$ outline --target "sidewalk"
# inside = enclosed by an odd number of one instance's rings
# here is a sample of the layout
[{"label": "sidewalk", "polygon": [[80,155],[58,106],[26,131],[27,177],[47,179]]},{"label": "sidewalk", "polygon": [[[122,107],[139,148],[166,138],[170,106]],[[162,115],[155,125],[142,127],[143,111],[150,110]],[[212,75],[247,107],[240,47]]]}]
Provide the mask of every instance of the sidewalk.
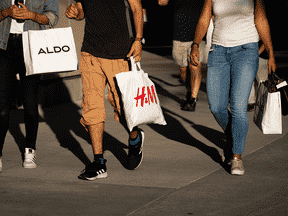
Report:
[{"label": "sidewalk", "polygon": [[228,167],[222,167],[220,155],[222,151],[221,140],[223,133],[209,110],[206,92],[205,70],[195,112],[180,111],[180,104],[186,97],[185,87],[181,85],[177,78],[178,74],[178,67],[173,61],[143,50],[141,65],[142,69],[147,72],[155,85],[167,124],[166,126],[154,125],[144,125],[140,127],[145,131],[144,158],[142,165],[135,171],[126,170],[123,165],[127,157],[127,150],[128,136],[122,126],[113,120],[113,111],[108,101],[105,101],[107,115],[105,127],[104,140],[105,157],[107,161],[108,178],[94,181],[80,181],[77,177],[86,164],[93,158],[89,136],[79,122],[81,110],[81,102],[63,104],[42,109],[37,144],[37,169],[24,169],[21,165],[21,157],[17,144],[23,142],[23,133],[25,129],[23,122],[23,110],[13,111],[10,131],[7,135],[3,151],[3,171],[0,175],[0,197],[1,215],[134,215],[257,215],[283,215],[288,214],[287,205],[287,158],[288,149],[286,132],[288,128],[288,118],[283,116],[283,135],[263,135],[253,122],[253,112],[248,113],[249,119],[249,131],[247,136],[243,162],[247,173],[241,177],[230,176]]}]

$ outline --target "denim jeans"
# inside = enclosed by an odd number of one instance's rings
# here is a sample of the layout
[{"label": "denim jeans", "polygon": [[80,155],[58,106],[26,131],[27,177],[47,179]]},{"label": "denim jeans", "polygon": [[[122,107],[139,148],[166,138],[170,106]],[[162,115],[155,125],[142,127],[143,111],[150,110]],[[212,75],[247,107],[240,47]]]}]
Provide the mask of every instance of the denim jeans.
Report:
[{"label": "denim jeans", "polygon": [[258,43],[250,43],[234,47],[225,47],[213,44],[209,52],[208,61],[207,91],[210,109],[216,120],[223,130],[226,131],[229,118],[228,109],[229,97],[230,95],[230,103],[232,122],[233,154],[241,154],[244,150],[245,142],[248,129],[248,121],[247,108],[248,100],[252,85],[258,70],[259,64],[259,52]]}]

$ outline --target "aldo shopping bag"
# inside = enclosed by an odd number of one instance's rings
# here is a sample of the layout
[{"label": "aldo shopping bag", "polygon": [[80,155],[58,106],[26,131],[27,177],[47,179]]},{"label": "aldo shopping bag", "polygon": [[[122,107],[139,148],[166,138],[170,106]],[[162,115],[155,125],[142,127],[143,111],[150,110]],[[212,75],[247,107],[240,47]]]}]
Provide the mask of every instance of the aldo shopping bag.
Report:
[{"label": "aldo shopping bag", "polygon": [[282,124],[281,103],[280,92],[276,91],[276,87],[271,88],[273,85],[271,81],[268,80],[264,82],[261,82],[259,87],[258,89],[255,107],[254,115],[253,120],[263,133],[264,134],[282,134]]},{"label": "aldo shopping bag", "polygon": [[[116,75],[117,83],[121,93],[127,125],[129,130],[132,131],[133,128],[141,124],[151,123],[163,125],[167,124],[164,118],[160,104],[159,99],[157,95],[154,83],[148,78],[148,74],[144,72],[141,68],[140,63],[135,64],[135,59],[132,57],[130,57],[132,67],[132,71],[126,72],[122,72]],[[137,65],[140,70],[137,70]]]},{"label": "aldo shopping bag", "polygon": [[23,32],[22,36],[23,46],[24,59],[26,68],[26,75],[40,74],[43,73],[57,72],[70,71],[77,70],[77,56],[76,49],[74,41],[73,33],[71,27],[65,28],[59,28],[44,30],[31,30]]}]

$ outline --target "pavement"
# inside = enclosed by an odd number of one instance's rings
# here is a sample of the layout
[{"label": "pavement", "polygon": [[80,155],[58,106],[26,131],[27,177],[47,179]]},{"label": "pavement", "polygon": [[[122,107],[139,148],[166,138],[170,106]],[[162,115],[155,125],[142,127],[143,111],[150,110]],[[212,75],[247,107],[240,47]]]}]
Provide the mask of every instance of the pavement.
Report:
[{"label": "pavement", "polygon": [[245,176],[232,176],[229,172],[229,168],[221,163],[222,141],[224,134],[209,110],[206,89],[206,80],[207,68],[203,67],[203,77],[195,113],[180,110],[180,103],[185,100],[186,89],[179,81],[178,67],[172,59],[170,53],[166,55],[148,49],[142,53],[141,66],[155,84],[158,95],[167,125],[141,125],[145,133],[144,158],[140,167],[132,171],[125,169],[127,150],[128,136],[123,127],[113,119],[113,111],[108,101],[105,102],[107,116],[105,125],[104,142],[104,156],[107,160],[108,178],[94,181],[82,181],[77,178],[81,171],[93,158],[91,143],[88,135],[79,122],[81,111],[81,101],[61,104],[41,108],[39,119],[40,123],[37,141],[37,169],[23,169],[20,151],[23,145],[25,129],[22,109],[13,110],[11,116],[11,125],[7,135],[3,151],[3,170],[0,176],[0,215],[6,216],[87,215],[157,215],[169,216],[180,215],[270,215],[284,216],[288,214],[287,180],[288,174],[288,133],[288,117],[283,115],[283,133],[275,135],[264,135],[253,122],[253,112],[249,112],[249,127],[243,159],[245,170]]}]

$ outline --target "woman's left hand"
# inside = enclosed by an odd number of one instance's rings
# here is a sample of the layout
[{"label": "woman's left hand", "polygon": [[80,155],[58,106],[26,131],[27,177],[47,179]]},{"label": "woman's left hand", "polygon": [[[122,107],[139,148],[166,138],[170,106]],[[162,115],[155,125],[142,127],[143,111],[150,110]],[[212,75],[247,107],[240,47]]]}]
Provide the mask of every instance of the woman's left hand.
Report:
[{"label": "woman's left hand", "polygon": [[28,10],[28,9],[24,4],[20,3],[18,4],[23,8],[18,8],[14,16],[14,18],[19,19],[25,19],[23,20],[31,19],[32,17],[32,12]]},{"label": "woman's left hand", "polygon": [[273,57],[269,57],[268,64],[268,72],[270,75],[272,70],[274,73],[276,70],[276,65],[274,55]]}]

